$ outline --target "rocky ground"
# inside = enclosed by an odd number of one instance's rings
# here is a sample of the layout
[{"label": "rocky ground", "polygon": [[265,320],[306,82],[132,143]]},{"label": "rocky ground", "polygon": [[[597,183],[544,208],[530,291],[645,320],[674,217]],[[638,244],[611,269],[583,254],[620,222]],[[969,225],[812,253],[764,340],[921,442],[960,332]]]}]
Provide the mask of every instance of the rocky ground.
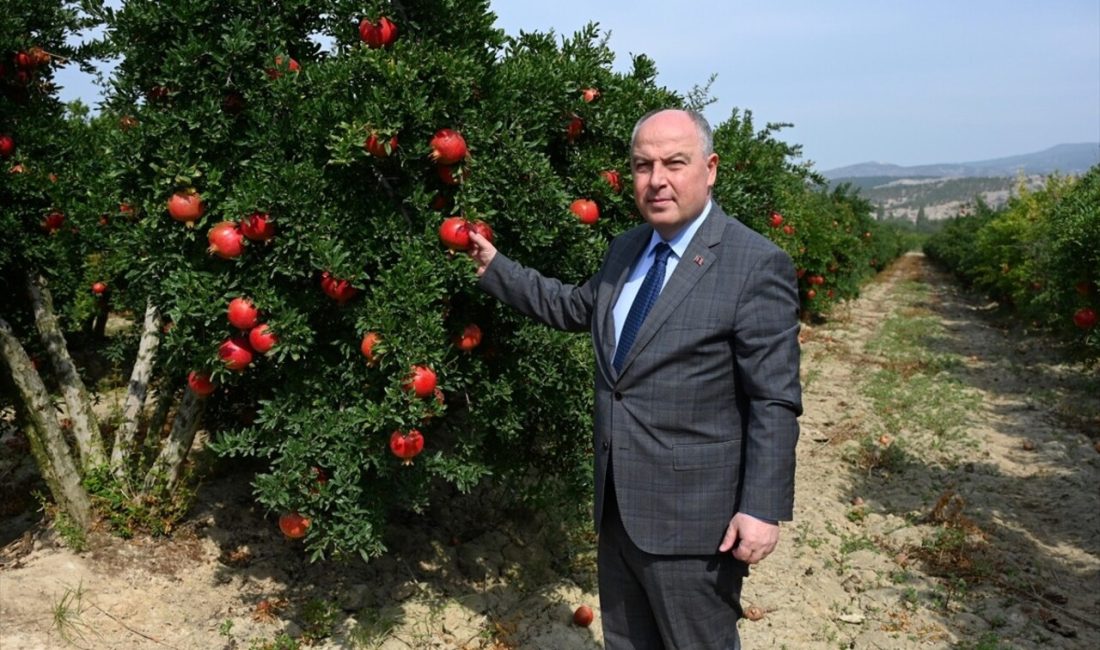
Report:
[{"label": "rocky ground", "polygon": [[[742,639],[748,648],[1100,648],[1100,384],[1096,372],[1065,361],[1065,350],[1024,330],[1002,327],[991,307],[964,294],[917,255],[909,255],[867,287],[862,298],[839,309],[828,322],[803,328],[805,407],[799,451],[796,520],[784,526],[779,549],[754,571],[745,588]],[[289,638],[309,639],[319,648],[520,648],[566,650],[602,647],[591,535],[582,530],[566,538],[549,518],[496,512],[477,499],[460,499],[392,526],[389,556],[369,563],[308,562],[300,548],[279,536],[271,517],[255,509],[241,472],[222,472],[202,485],[193,514],[171,538],[122,540],[94,533],[87,551],[75,554],[60,545],[56,532],[38,521],[27,466],[9,453],[0,462],[0,649],[44,648],[137,649],[290,648]],[[596,622],[588,629],[572,625],[572,611],[583,602],[596,608]],[[907,337],[920,343],[917,350],[898,342]]]}]

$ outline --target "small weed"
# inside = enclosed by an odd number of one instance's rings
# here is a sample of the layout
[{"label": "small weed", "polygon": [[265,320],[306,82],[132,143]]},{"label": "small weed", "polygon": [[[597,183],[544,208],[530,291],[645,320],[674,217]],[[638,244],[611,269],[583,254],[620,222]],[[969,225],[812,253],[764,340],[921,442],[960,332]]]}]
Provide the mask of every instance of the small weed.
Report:
[{"label": "small weed", "polygon": [[793,543],[797,546],[806,545],[812,549],[816,549],[820,547],[824,544],[824,540],[813,533],[812,526],[807,522],[803,521],[798,524],[795,531],[795,537]]},{"label": "small weed", "polygon": [[987,632],[973,642],[961,642],[953,646],[953,650],[1008,650],[1011,646],[1002,643],[998,636],[992,632]]},{"label": "small weed", "polygon": [[850,455],[851,462],[860,469],[868,473],[875,471],[894,473],[901,471],[909,462],[909,458],[904,449],[904,445],[887,434],[877,436],[867,435],[860,439],[858,446]]},{"label": "small weed", "polygon": [[300,650],[301,646],[299,642],[287,634],[283,633],[269,641],[259,640],[254,640],[250,643],[249,650]]},{"label": "small weed", "polygon": [[186,482],[181,482],[180,487],[164,497],[135,497],[125,484],[113,476],[108,467],[104,466],[90,471],[83,481],[92,499],[95,508],[106,516],[116,534],[125,539],[129,539],[139,532],[147,532],[156,536],[168,535],[175,525],[187,512],[194,498],[194,489],[186,487]]},{"label": "small weed", "polygon": [[44,493],[36,491],[33,496],[39,502],[41,511],[52,520],[54,529],[66,547],[78,553],[87,549],[88,541],[84,529],[74,522],[70,516],[50,500]]},{"label": "small weed", "polygon": [[308,643],[329,637],[336,622],[339,610],[335,604],[324,600],[315,598],[306,602],[301,611],[302,639]]},{"label": "small weed", "polygon": [[902,569],[900,570],[890,571],[889,577],[890,581],[895,584],[904,584],[909,582],[913,579],[913,574],[906,570]]},{"label": "small weed", "polygon": [[839,550],[842,555],[848,555],[860,550],[875,550],[876,546],[872,540],[865,536],[854,536],[842,535],[841,542]]},{"label": "small weed", "polygon": [[402,611],[397,608],[383,608],[378,610],[372,609],[359,611],[359,620],[351,631],[350,636],[356,647],[375,649],[380,647],[390,636],[400,623],[402,618]]},{"label": "small weed", "polygon": [[90,630],[89,626],[80,619],[83,613],[83,600],[84,591],[81,581],[75,589],[68,588],[57,603],[53,605],[51,631],[56,629],[58,634],[66,643],[80,647],[77,641],[86,642],[85,632]]}]

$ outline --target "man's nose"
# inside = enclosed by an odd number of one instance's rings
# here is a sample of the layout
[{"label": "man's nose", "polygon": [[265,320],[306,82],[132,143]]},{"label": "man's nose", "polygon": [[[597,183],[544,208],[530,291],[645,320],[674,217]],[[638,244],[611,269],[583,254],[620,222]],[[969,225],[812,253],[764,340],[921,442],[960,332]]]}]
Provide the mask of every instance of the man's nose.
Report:
[{"label": "man's nose", "polygon": [[666,182],[666,172],[661,164],[654,164],[651,171],[649,179],[649,185],[652,187],[662,187]]}]

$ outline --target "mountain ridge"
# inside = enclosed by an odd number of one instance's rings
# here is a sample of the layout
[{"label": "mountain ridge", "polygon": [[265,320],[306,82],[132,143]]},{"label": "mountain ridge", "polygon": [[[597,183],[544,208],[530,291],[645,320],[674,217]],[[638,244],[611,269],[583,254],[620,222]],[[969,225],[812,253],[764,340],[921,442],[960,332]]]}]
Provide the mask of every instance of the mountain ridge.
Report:
[{"label": "mountain ridge", "polygon": [[906,178],[924,177],[941,178],[985,177],[1014,177],[1018,175],[1045,175],[1057,172],[1064,174],[1079,174],[1100,163],[1100,142],[1063,143],[1035,152],[991,159],[956,163],[940,163],[921,165],[905,166],[882,162],[864,162],[823,171],[822,175],[828,179],[875,177]]}]

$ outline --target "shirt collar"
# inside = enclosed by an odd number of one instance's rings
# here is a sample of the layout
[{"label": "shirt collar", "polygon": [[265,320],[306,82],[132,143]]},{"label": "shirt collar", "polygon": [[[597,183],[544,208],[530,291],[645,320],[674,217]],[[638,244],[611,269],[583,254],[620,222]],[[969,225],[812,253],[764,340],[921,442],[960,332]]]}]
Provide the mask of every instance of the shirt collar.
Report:
[{"label": "shirt collar", "polygon": [[[712,201],[708,201],[703,211],[683,228],[670,240],[666,242],[671,248],[677,259],[682,258],[684,252],[702,223],[710,213],[712,205]],[[651,254],[658,243],[665,241],[655,229],[651,235],[651,237],[644,254],[643,259]]]}]

